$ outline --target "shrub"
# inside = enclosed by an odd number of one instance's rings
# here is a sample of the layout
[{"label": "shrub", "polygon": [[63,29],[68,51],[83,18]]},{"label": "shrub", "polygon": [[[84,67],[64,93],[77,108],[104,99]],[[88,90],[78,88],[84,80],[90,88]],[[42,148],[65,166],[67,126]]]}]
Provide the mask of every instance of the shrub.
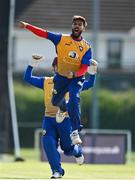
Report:
[{"label": "shrub", "polygon": [[[98,96],[99,108],[99,128],[102,129],[120,129],[131,130],[133,138],[134,146],[135,144],[135,93],[135,89],[124,92],[120,92],[110,91],[102,89],[101,88],[97,95]],[[35,88],[36,87],[27,86],[26,84],[15,82],[15,91],[16,99],[17,111],[17,115],[19,123],[28,122],[37,122],[41,123],[42,122],[42,118],[44,114],[44,108],[43,95],[44,95],[43,91]],[[91,124],[92,102],[92,90],[87,90],[89,91],[82,92],[81,95],[81,110],[82,122],[85,128],[91,128]]]}]

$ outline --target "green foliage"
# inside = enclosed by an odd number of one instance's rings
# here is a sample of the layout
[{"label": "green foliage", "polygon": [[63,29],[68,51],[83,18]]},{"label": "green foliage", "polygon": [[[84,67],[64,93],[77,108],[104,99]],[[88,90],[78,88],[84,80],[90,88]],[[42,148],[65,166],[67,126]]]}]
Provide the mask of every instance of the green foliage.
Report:
[{"label": "green foliage", "polygon": [[[131,130],[133,137],[133,143],[135,146],[135,93],[135,89],[124,92],[108,91],[109,90],[100,89],[99,93],[97,94],[99,98],[99,121],[100,129],[124,129]],[[17,82],[15,84],[16,106],[17,104],[17,114],[19,122],[41,122],[44,114],[44,112],[43,91],[34,87],[25,85]],[[92,99],[92,90],[87,90],[89,91],[82,92],[81,95],[81,106],[82,122],[85,128],[86,128],[90,127],[91,121]]]},{"label": "green foliage", "polygon": [[112,92],[108,92],[104,90],[102,90],[100,96],[100,110],[102,113],[100,114],[101,126],[99,127],[104,128],[110,128],[112,127],[118,129],[129,129],[133,130],[134,127],[135,129],[135,120],[134,122],[135,114],[135,110],[134,112],[135,106],[135,99],[133,98],[135,95],[135,91],[133,90],[129,90],[131,91],[121,93],[121,92],[116,93]]},{"label": "green foliage", "polygon": [[83,125],[87,128],[89,127],[89,122],[92,106],[92,99],[91,101],[92,97],[92,91],[90,90],[86,91],[85,91],[81,93],[81,113]]},{"label": "green foliage", "polygon": [[17,111],[18,121],[21,122],[41,122],[41,120],[44,114],[44,108],[43,95],[43,91],[34,87],[25,85],[21,83],[21,84],[17,82],[15,84],[15,95],[16,99]]},{"label": "green foliage", "polygon": [[[135,149],[135,97],[135,89],[124,92],[117,92],[113,91],[113,92],[106,90],[100,89],[100,92],[98,93],[99,101],[99,123],[100,129],[122,129],[129,130],[132,132],[133,142],[133,146]],[[91,116],[92,102],[91,93],[92,92],[88,91],[81,95],[82,99],[82,117],[83,123],[87,129],[87,127],[91,127],[88,125],[91,124]],[[90,123],[89,121],[90,119]]]}]

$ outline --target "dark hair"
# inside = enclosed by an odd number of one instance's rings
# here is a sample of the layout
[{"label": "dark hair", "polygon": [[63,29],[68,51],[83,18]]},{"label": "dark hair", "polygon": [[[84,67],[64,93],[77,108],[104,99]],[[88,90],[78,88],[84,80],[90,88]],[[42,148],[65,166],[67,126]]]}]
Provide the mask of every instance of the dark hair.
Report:
[{"label": "dark hair", "polygon": [[72,22],[74,22],[76,20],[82,20],[85,28],[87,25],[86,19],[83,17],[78,15],[74,15],[72,18]]},{"label": "dark hair", "polygon": [[57,57],[55,57],[52,63],[52,67],[58,66],[57,65]]}]

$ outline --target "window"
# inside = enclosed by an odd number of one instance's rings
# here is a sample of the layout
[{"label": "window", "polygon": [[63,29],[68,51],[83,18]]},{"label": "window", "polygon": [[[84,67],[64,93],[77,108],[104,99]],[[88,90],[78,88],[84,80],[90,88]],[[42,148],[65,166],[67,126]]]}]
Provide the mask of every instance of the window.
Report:
[{"label": "window", "polygon": [[112,40],[108,40],[107,45],[108,49],[107,54],[108,52],[107,57],[107,62],[108,68],[121,68],[121,64],[122,48],[122,40],[116,39],[110,39]]}]

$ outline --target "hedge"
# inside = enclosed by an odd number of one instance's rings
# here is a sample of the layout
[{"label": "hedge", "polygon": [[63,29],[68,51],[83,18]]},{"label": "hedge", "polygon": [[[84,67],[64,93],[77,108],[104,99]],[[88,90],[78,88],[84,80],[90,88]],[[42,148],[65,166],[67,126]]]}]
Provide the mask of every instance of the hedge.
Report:
[{"label": "hedge", "polygon": [[[109,91],[101,88],[97,95],[99,100],[99,128],[102,129],[122,129],[131,130],[133,138],[133,145],[135,149],[135,94],[135,90],[133,89],[130,90],[125,92]],[[26,122],[42,122],[42,119],[44,112],[43,91],[35,88],[28,85],[16,82],[15,83],[15,93],[17,109],[17,115],[19,123]],[[81,103],[82,121],[83,125],[88,128],[91,123],[92,101],[92,90],[87,90],[89,91],[82,92],[81,95]]]},{"label": "hedge", "polygon": [[[101,88],[98,94],[99,110],[99,128],[102,129],[119,129],[130,130],[132,133],[132,142],[134,149],[135,147],[135,97],[135,91],[134,89],[124,92],[120,92],[110,91],[102,89]],[[89,127],[89,124],[91,124],[92,101],[92,93],[89,89],[89,91],[82,93],[81,98],[82,120],[84,124],[85,127]]]}]

